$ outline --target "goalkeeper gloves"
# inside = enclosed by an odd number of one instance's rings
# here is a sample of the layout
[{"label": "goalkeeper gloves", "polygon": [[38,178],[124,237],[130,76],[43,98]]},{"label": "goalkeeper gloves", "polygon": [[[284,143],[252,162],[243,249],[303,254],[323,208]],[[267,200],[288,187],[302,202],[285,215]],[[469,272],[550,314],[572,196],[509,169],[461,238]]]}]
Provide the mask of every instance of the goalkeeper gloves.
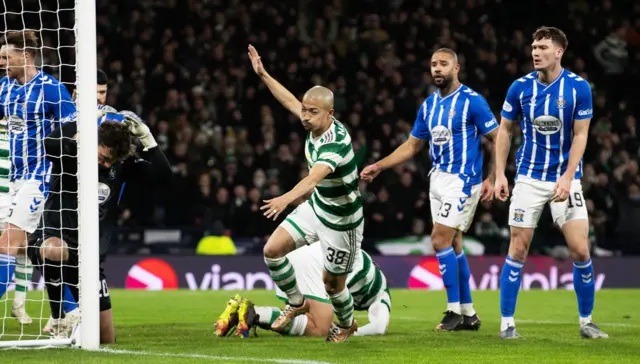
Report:
[{"label": "goalkeeper gloves", "polygon": [[99,118],[103,117],[105,114],[110,113],[117,113],[117,110],[114,108],[108,105],[99,105],[101,104],[97,105],[98,117]]},{"label": "goalkeeper gloves", "polygon": [[127,125],[134,136],[138,138],[143,146],[145,151],[158,145],[150,130],[148,126],[145,125],[140,117],[136,113],[129,111],[125,110],[120,112],[120,114],[125,117]]}]

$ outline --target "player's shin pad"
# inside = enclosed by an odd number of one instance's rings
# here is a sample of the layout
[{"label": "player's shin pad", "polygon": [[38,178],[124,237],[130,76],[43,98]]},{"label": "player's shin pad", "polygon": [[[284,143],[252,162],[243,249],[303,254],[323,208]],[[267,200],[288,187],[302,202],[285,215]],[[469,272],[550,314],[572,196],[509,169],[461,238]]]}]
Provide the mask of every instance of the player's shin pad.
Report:
[{"label": "player's shin pad", "polygon": [[32,278],[33,267],[29,259],[23,255],[16,257],[15,279],[16,291],[14,299],[14,307],[17,302],[24,303],[29,284]]},{"label": "player's shin pad", "polygon": [[277,258],[265,258],[265,260],[271,276],[275,283],[286,295],[291,305],[298,306],[303,302],[304,298],[298,287],[294,268],[287,257]]}]

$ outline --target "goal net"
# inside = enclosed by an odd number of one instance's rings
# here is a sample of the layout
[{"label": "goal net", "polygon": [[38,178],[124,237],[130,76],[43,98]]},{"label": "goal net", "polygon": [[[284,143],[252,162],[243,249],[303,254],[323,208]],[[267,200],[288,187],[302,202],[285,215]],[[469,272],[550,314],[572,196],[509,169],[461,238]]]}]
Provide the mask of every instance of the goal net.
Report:
[{"label": "goal net", "polygon": [[[0,29],[0,76],[4,78],[0,84],[0,219],[3,237],[0,241],[0,348],[56,346],[70,345],[96,350],[99,345],[99,314],[98,189],[96,87],[96,49],[95,0],[2,0],[2,18],[4,27]],[[50,236],[46,229],[49,222],[58,220],[64,226],[65,210],[48,200],[60,198],[65,191],[77,192],[77,209],[71,212],[77,220],[77,244],[68,246],[67,254],[53,244],[52,257],[56,248],[60,257],[57,261],[48,255],[34,258],[34,252],[40,252],[44,238]],[[65,173],[64,168],[56,170],[46,143],[59,140],[61,147],[64,139],[53,132],[64,122],[77,123],[78,138],[77,143],[77,171],[72,171],[76,178],[59,178]],[[70,330],[57,330],[49,325],[52,307],[45,283],[60,287],[61,296],[52,306],[64,311],[74,309],[73,314],[55,321],[59,329],[61,321]],[[23,231],[33,231],[26,240]],[[59,193],[52,193],[57,182]],[[50,231],[55,231],[55,224],[50,224]],[[18,226],[20,231],[8,226]]]}]

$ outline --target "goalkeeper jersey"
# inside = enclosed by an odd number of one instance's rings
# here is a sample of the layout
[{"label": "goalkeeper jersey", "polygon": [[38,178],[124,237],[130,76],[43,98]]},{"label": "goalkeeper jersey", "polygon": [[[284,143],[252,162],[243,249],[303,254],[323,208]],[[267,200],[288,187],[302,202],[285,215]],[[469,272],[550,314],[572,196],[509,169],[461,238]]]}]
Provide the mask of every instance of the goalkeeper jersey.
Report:
[{"label": "goalkeeper jersey", "polygon": [[[79,244],[77,231],[78,225],[78,210],[77,145],[73,137],[77,132],[77,123],[69,123],[51,133],[45,140],[45,145],[47,156],[51,161],[53,166],[50,194],[46,202],[44,215],[39,231],[46,236],[59,236],[69,244],[75,245]],[[112,234],[117,222],[118,212],[117,208],[118,194],[124,182],[133,181],[149,186],[162,182],[166,183],[170,181],[172,172],[169,163],[160,149],[156,147],[140,153],[140,157],[131,157],[121,162],[113,164],[110,168],[99,166],[99,176],[98,193],[100,228],[100,255],[105,254],[111,239],[102,239]]]}]

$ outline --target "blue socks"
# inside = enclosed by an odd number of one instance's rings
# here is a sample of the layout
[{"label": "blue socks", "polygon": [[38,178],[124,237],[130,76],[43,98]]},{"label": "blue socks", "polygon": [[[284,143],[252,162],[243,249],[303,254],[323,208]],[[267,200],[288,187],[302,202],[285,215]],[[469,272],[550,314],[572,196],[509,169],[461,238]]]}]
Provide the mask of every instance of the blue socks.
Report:
[{"label": "blue socks", "polygon": [[457,254],[457,259],[459,279],[460,299],[460,303],[463,305],[472,303],[471,290],[469,282],[471,274],[470,273],[470,269],[466,257],[464,253]]},{"label": "blue socks", "polygon": [[470,279],[471,274],[467,259],[463,251],[457,256],[459,283],[461,310],[463,315],[468,316],[473,316],[477,314],[473,306],[472,298],[471,294]]},{"label": "blue socks", "polygon": [[[13,278],[15,267],[15,257],[8,255],[4,254],[0,254],[0,298],[2,298],[6,292]],[[64,291],[64,302],[63,304],[65,312],[69,312],[79,307],[76,300],[71,291],[69,287],[65,284]]]},{"label": "blue socks", "polygon": [[515,312],[517,297],[521,282],[521,273],[524,263],[519,261],[514,260],[508,256],[507,257],[500,276],[500,304],[502,317],[513,318]]},{"label": "blue socks", "polygon": [[460,293],[458,273],[458,262],[453,247],[449,247],[436,253],[439,264],[439,269],[444,285],[445,285],[448,299],[448,305],[447,310],[452,311],[458,314],[461,314],[460,303]]},{"label": "blue socks", "polygon": [[15,268],[15,257],[10,255],[4,254],[0,254],[0,298],[2,298],[7,291],[8,287],[12,280]]},{"label": "blue socks", "polygon": [[[507,256],[500,278],[500,291],[502,323],[501,324],[501,331],[504,331],[508,326],[515,326],[513,318],[515,311],[517,297],[521,281],[521,271],[524,263],[512,259],[511,257]],[[573,262],[573,283],[578,303],[578,307],[581,323],[586,322],[590,322],[595,300],[595,279],[591,258],[584,262]]]},{"label": "blue socks", "polygon": [[573,262],[573,283],[577,298],[580,318],[589,318],[594,308],[595,290],[595,277],[593,273],[593,267],[591,259],[589,259],[585,262]]},{"label": "blue socks", "polygon": [[71,312],[72,311],[77,308],[78,308],[78,303],[77,305],[76,300],[71,291],[68,285],[65,284],[64,290],[63,293],[63,309],[65,313]]}]

